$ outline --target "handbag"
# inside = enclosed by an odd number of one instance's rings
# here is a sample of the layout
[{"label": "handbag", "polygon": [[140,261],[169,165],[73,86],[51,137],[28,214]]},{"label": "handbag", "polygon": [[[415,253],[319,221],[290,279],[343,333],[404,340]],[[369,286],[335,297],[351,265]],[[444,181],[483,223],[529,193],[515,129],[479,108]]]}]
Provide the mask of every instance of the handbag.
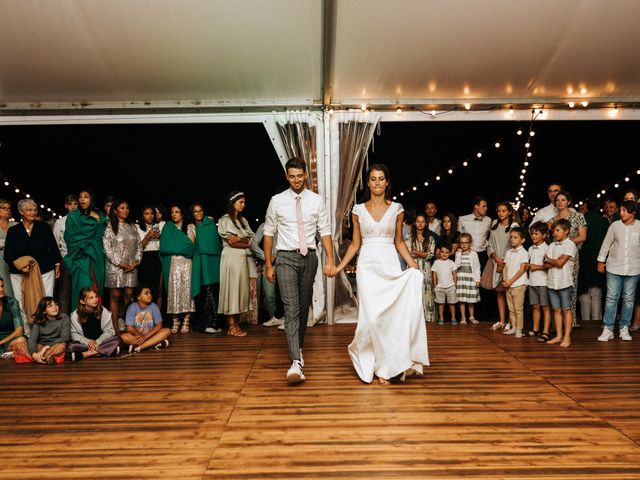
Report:
[{"label": "handbag", "polygon": [[489,258],[481,274],[480,287],[489,290],[493,289],[493,276],[495,261],[491,258]]}]

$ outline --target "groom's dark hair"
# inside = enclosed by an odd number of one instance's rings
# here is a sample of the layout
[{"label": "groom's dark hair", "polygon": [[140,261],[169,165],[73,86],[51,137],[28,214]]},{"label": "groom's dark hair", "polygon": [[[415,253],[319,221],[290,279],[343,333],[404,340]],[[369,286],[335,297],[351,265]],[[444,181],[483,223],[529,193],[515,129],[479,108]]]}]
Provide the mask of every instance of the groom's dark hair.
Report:
[{"label": "groom's dark hair", "polygon": [[285,166],[285,170],[287,173],[290,168],[298,169],[302,169],[305,173],[306,171],[306,163],[301,159],[297,157],[293,157],[286,162]]}]

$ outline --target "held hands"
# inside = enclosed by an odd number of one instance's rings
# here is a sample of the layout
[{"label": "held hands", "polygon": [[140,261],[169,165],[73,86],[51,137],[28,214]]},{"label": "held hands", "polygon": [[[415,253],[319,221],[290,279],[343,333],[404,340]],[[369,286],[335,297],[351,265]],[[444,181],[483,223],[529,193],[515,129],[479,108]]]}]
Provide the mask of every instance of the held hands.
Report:
[{"label": "held hands", "polygon": [[338,272],[338,269],[332,264],[328,264],[323,267],[323,274],[329,278],[332,278],[336,276]]}]

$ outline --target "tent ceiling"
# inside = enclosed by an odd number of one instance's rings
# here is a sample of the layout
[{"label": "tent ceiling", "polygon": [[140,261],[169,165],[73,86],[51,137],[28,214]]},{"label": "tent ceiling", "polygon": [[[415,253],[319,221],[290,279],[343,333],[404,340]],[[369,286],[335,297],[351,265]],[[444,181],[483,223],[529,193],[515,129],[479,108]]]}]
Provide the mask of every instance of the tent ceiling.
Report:
[{"label": "tent ceiling", "polygon": [[[182,0],[3,0],[0,4],[0,102],[6,111],[55,108],[180,107],[227,107],[264,108],[321,106],[323,97],[323,75],[333,104],[425,104],[562,102],[572,98],[594,102],[640,103],[640,2],[629,0],[404,0],[400,1],[374,0]],[[333,6],[335,29],[324,26],[323,8]],[[323,66],[323,46],[333,52]],[[331,32],[330,38],[323,38],[323,32]]]}]

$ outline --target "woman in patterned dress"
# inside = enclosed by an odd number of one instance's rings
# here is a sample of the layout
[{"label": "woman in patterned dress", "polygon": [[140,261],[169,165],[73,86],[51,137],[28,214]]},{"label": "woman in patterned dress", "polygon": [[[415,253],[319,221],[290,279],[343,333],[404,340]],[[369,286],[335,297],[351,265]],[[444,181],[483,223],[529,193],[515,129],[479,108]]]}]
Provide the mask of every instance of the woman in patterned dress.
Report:
[{"label": "woman in patterned dress", "polygon": [[573,202],[571,194],[565,191],[559,191],[554,198],[554,204],[558,211],[557,215],[549,222],[550,230],[553,223],[562,218],[567,219],[571,225],[568,238],[573,241],[578,249],[574,263],[573,275],[574,287],[572,291],[571,303],[574,322],[574,327],[576,322],[576,305],[578,286],[579,258],[580,247],[587,237],[586,221],[583,214],[571,208]]},{"label": "woman in patterned dress", "polygon": [[423,301],[423,309],[426,322],[434,322],[436,318],[436,308],[431,269],[431,262],[433,259],[435,251],[435,240],[432,232],[426,227],[427,223],[426,217],[419,213],[415,218],[410,230],[409,241],[406,241],[407,247],[420,269],[424,274]]}]

